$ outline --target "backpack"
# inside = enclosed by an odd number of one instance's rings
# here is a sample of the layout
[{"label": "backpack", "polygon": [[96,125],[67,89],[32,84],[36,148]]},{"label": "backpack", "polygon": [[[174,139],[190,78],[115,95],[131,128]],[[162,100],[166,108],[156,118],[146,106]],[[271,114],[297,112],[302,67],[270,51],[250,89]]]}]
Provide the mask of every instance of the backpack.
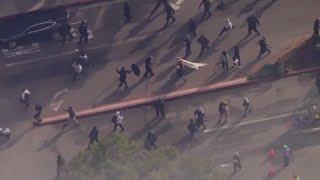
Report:
[{"label": "backpack", "polygon": [[115,123],[117,122],[117,117],[114,115],[112,118],[112,122]]},{"label": "backpack", "polygon": [[203,44],[209,44],[209,40],[203,35],[201,35],[197,40],[198,43]]}]

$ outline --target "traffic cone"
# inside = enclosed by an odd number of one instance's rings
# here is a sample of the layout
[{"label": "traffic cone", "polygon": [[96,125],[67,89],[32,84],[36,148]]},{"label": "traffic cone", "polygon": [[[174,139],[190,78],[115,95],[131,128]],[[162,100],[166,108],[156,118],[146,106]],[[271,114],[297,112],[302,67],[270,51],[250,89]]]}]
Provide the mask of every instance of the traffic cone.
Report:
[{"label": "traffic cone", "polygon": [[271,148],[269,154],[270,159],[273,159],[275,156],[275,152],[273,148]]},{"label": "traffic cone", "polygon": [[269,177],[273,177],[275,174],[274,168],[271,166],[270,166],[268,175]]}]

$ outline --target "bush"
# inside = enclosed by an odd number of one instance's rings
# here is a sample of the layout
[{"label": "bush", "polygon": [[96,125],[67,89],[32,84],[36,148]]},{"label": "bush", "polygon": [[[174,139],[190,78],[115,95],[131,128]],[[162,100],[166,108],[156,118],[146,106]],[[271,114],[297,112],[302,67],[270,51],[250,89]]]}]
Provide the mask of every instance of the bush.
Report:
[{"label": "bush", "polygon": [[107,138],[103,139],[98,143],[92,145],[92,149],[81,152],[67,165],[67,174],[59,179],[64,180],[124,180],[176,180],[191,180],[195,179],[200,180],[222,180],[226,179],[223,175],[216,172],[211,161],[206,159],[202,159],[198,157],[186,156],[179,156],[179,153],[177,149],[171,146],[165,146],[161,147],[156,150],[148,151],[143,148],[143,144],[138,141],[131,141],[125,136],[119,134],[115,134]]}]

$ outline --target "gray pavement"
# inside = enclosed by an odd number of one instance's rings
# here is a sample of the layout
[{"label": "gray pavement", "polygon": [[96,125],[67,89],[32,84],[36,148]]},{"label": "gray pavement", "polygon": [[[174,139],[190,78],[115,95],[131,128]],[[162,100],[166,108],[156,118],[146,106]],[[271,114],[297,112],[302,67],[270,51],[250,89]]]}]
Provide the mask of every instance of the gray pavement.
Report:
[{"label": "gray pavement", "polygon": [[[155,130],[159,135],[158,145],[173,144],[180,148],[183,153],[190,153],[197,156],[205,156],[213,160],[219,169],[229,175],[231,179],[264,179],[267,174],[271,164],[277,172],[275,179],[290,179],[293,171],[297,172],[303,179],[315,179],[318,175],[316,165],[319,164],[317,157],[319,148],[317,134],[320,132],[313,132],[301,133],[292,126],[292,122],[295,117],[294,113],[305,109],[307,105],[319,102],[319,95],[314,85],[315,75],[308,74],[303,76],[287,78],[273,82],[267,82],[256,85],[226,90],[222,92],[210,93],[172,101],[166,103],[167,119],[161,120],[154,119],[154,109],[144,106],[123,111],[125,117],[124,124],[126,129],[125,134],[134,139],[143,139],[148,131]],[[33,179],[38,180],[52,179],[55,173],[55,155],[60,152],[68,161],[78,152],[86,148],[88,141],[88,134],[93,126],[98,126],[102,137],[110,134],[113,128],[111,121],[112,114],[105,114],[94,117],[82,119],[78,128],[73,128],[72,123],[63,130],[62,124],[33,128],[29,121],[22,119],[13,127],[13,136],[11,141],[6,144],[2,144],[0,158],[4,162],[0,166],[0,172],[3,179]],[[188,132],[186,128],[189,121],[193,116],[194,109],[201,105],[206,113],[206,124],[208,129],[216,129],[207,133],[199,132],[192,143],[188,138]],[[230,108],[230,121],[222,127],[216,125],[218,116],[217,109],[218,103],[222,100],[228,101]],[[281,169],[281,149],[282,144],[287,144],[292,148],[294,156],[292,164],[287,169]],[[243,170],[235,175],[231,175],[232,166],[221,167],[221,165],[230,163],[234,151],[239,151],[243,162]],[[252,113],[245,119],[241,118],[243,110],[241,99],[245,96],[249,97],[254,106]],[[276,158],[271,161],[267,160],[268,152],[272,146],[276,152]]]}]

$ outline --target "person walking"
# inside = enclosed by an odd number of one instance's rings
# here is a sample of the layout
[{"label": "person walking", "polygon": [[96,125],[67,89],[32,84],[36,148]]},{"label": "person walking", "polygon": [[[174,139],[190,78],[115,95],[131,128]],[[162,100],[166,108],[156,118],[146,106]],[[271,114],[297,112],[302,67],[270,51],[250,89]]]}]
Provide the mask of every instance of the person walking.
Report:
[{"label": "person walking", "polygon": [[320,22],[320,18],[317,18],[314,23],[313,30],[314,31],[312,35],[312,37],[315,39],[313,40],[317,40],[319,36]]},{"label": "person walking", "polygon": [[126,80],[127,74],[131,73],[131,71],[126,70],[125,67],[122,67],[120,71],[119,71],[117,67],[116,72],[120,75],[119,80],[120,83],[118,87],[120,88],[122,85],[123,84],[125,84],[125,87],[128,88],[128,86]]},{"label": "person walking", "polygon": [[86,44],[87,42],[88,44],[88,25],[86,21],[87,20],[82,20],[78,28],[79,36],[80,34],[79,38],[79,42],[78,45],[80,46],[82,44],[82,40],[84,39]]},{"label": "person walking", "polygon": [[145,68],[146,72],[145,73],[143,76],[145,79],[148,75],[149,74],[152,76],[155,74],[153,73],[151,65],[152,65],[152,57],[150,56],[148,56],[145,61]]},{"label": "person walking", "polygon": [[228,121],[229,115],[229,110],[228,103],[225,101],[221,101],[219,104],[218,110],[219,112],[219,119],[218,124],[220,124],[222,120],[223,119],[224,119],[224,123],[226,123]]},{"label": "person walking", "polygon": [[289,145],[284,145],[283,148],[283,153],[282,151],[283,157],[283,166],[286,167],[289,165],[290,157],[291,152],[289,151],[291,151],[289,147],[287,146]]},{"label": "person walking", "polygon": [[67,22],[69,21],[65,21],[62,26],[62,32],[61,34],[63,39],[63,43],[67,42],[66,41],[67,36],[69,36],[72,41],[74,38],[70,31],[71,31],[71,25]]},{"label": "person walking", "polygon": [[242,166],[241,165],[240,154],[237,152],[236,152],[233,157],[233,163],[234,169],[234,173],[236,173],[238,169],[241,170]]},{"label": "person walking", "polygon": [[209,49],[209,40],[203,35],[201,35],[197,40],[197,42],[201,45],[201,49],[199,54],[198,57],[201,57],[204,51]]},{"label": "person walking", "polygon": [[65,162],[61,155],[59,155],[61,154],[57,155],[57,163],[56,161],[57,165],[57,176],[59,177],[65,173]]},{"label": "person walking", "polygon": [[172,25],[176,20],[174,16],[175,12],[175,10],[170,6],[172,5],[166,4],[165,7],[166,20],[166,24],[163,26],[167,26],[168,25],[170,20],[172,20],[171,23]]},{"label": "person walking", "polygon": [[125,130],[122,124],[123,119],[123,115],[119,112],[121,111],[117,111],[115,115],[113,116],[112,121],[114,123],[114,127],[113,132],[114,132],[116,131],[118,126],[121,128],[121,132]]},{"label": "person walking", "polygon": [[270,45],[267,44],[265,37],[264,37],[258,41],[258,45],[260,46],[260,50],[259,54],[257,58],[260,58],[261,56],[262,55],[266,52],[268,51],[268,53],[271,53],[270,47],[271,49]]},{"label": "person walking", "polygon": [[165,119],[166,115],[165,117],[164,106],[165,103],[163,99],[159,98],[155,103],[156,114],[156,118],[158,118],[161,113],[162,118]]},{"label": "person walking", "polygon": [[128,2],[127,1],[123,3],[123,9],[124,17],[125,17],[127,22],[130,22],[132,17],[131,14],[131,10]]},{"label": "person walking", "polygon": [[82,67],[87,68],[89,67],[89,62],[88,57],[84,50],[80,50],[80,51],[78,50],[76,51],[79,51],[79,54],[78,61],[77,61]]},{"label": "person walking", "polygon": [[78,62],[76,62],[72,64],[72,69],[73,67],[74,72],[72,80],[72,82],[74,82],[79,74],[81,73],[83,69],[81,64]]},{"label": "person walking", "polygon": [[229,66],[228,62],[230,58],[229,57],[229,56],[226,51],[223,51],[221,57],[221,62],[223,70],[227,72],[229,70]]},{"label": "person walking", "polygon": [[184,40],[184,44],[186,48],[186,50],[185,54],[184,59],[191,55],[191,40],[189,35],[188,34]]},{"label": "person walking", "polygon": [[229,18],[228,17],[225,21],[225,24],[223,28],[219,34],[219,37],[226,32],[231,30],[235,28],[235,26],[233,26],[233,25]]},{"label": "person walking", "polygon": [[152,146],[154,149],[157,149],[157,145],[155,143],[157,139],[157,135],[156,137],[155,132],[151,131],[150,131],[146,137],[145,142],[145,147],[147,150],[151,150]]},{"label": "person walking", "polygon": [[41,120],[40,116],[42,112],[42,107],[40,103],[36,102],[35,102],[34,106],[35,104],[35,114],[33,115],[33,119],[34,118],[36,123],[41,123],[42,122],[42,118]]},{"label": "person walking", "polygon": [[21,94],[20,101],[21,103],[26,105],[26,107],[29,107],[30,103],[30,98],[31,94],[29,90],[25,88],[23,88],[23,90]]},{"label": "person walking", "polygon": [[76,113],[74,109],[72,109],[74,108],[70,106],[67,108],[69,109],[63,110],[69,114],[69,120],[73,120],[76,124],[77,127],[79,125],[79,123],[76,118]]},{"label": "person walking", "polygon": [[94,142],[97,142],[98,144],[98,140],[99,132],[98,130],[95,125],[90,132],[89,134],[89,138],[90,140],[88,146],[88,150]]},{"label": "person walking", "polygon": [[189,23],[188,21],[189,33],[190,33],[194,36],[192,37],[196,37],[196,33],[197,25],[193,18],[190,18]]},{"label": "person walking", "polygon": [[252,106],[249,99],[246,97],[245,97],[243,101],[244,111],[243,119],[244,117],[245,119],[247,115],[250,111],[251,113],[252,107]]},{"label": "person walking", "polygon": [[238,46],[234,46],[234,54],[232,60],[233,58],[233,65],[235,66],[237,63],[239,65],[239,69],[241,67],[240,54]]},{"label": "person walking", "polygon": [[257,30],[257,26],[261,25],[260,24],[260,23],[256,16],[255,15],[251,15],[247,18],[248,28],[248,36],[251,35],[252,30],[258,34],[259,36],[260,34],[261,33]]},{"label": "person walking", "polygon": [[178,62],[176,68],[176,72],[179,79],[179,80],[182,79],[183,79],[185,83],[187,80],[184,76],[184,65],[183,65],[181,60],[178,60]]},{"label": "person walking", "polygon": [[196,126],[195,128],[197,131],[200,127],[201,126],[204,128],[202,129],[206,129],[206,127],[204,123],[204,118],[205,114],[203,109],[204,108],[200,107],[196,109],[194,113],[194,115],[196,118],[196,124],[195,122]]},{"label": "person walking", "polygon": [[168,1],[166,0],[158,0],[158,2],[154,9],[152,10],[151,14],[152,14],[157,11],[157,10],[160,6],[162,3],[165,7],[168,3]]},{"label": "person walking", "polygon": [[199,6],[199,10],[202,5],[204,6],[204,13],[200,21],[203,21],[206,17],[207,19],[209,18],[213,15],[212,14],[210,11],[211,8],[212,10],[212,6],[213,7],[211,2],[209,1],[211,0],[202,0]]},{"label": "person walking", "polygon": [[190,133],[190,137],[193,138],[194,136],[195,131],[196,133],[196,125],[193,120],[194,119],[190,119],[190,123],[188,124],[187,129],[188,129]]}]

